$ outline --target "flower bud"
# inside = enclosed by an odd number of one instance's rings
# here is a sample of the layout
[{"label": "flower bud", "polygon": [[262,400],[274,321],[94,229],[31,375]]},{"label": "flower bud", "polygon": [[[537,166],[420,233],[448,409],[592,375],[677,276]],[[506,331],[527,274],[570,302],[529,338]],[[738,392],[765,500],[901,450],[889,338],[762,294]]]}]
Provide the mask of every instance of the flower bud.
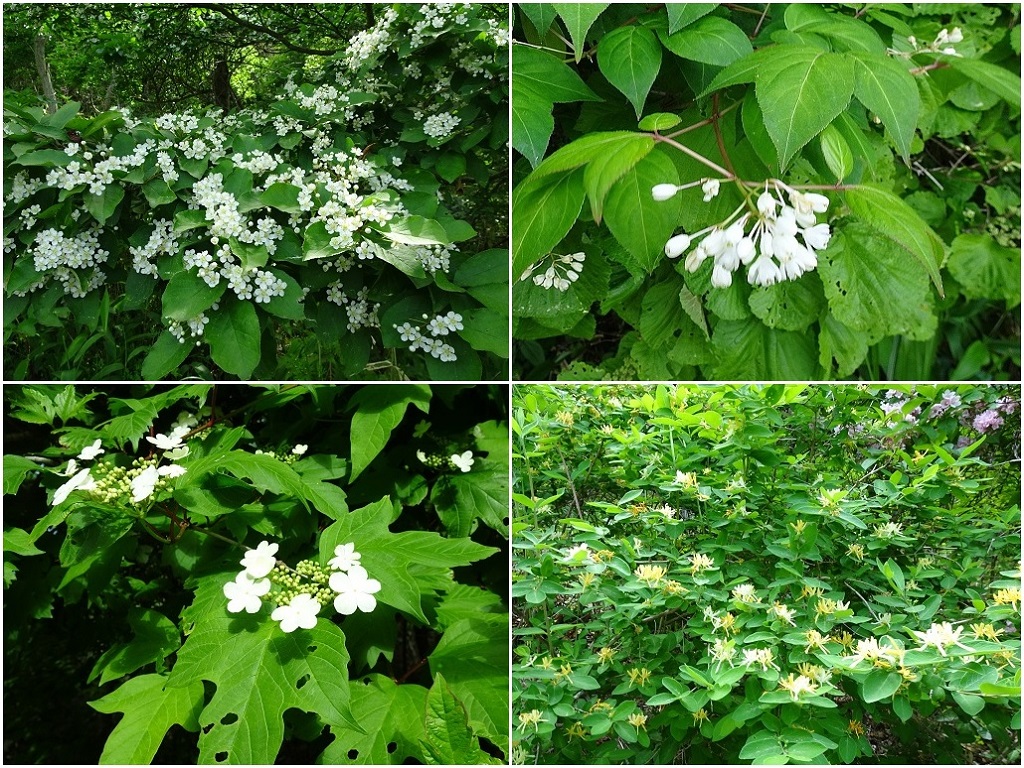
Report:
[{"label": "flower bud", "polygon": [[665,253],[668,258],[677,258],[683,254],[690,246],[691,242],[691,237],[684,233],[672,237],[666,244],[665,249]]},{"label": "flower bud", "polygon": [[652,189],[652,195],[654,200],[660,202],[670,199],[675,196],[679,188],[677,185],[665,183],[656,185]]},{"label": "flower bud", "polygon": [[948,38],[948,42],[953,43],[958,43],[963,41],[964,37],[962,31],[958,26],[949,33]]}]

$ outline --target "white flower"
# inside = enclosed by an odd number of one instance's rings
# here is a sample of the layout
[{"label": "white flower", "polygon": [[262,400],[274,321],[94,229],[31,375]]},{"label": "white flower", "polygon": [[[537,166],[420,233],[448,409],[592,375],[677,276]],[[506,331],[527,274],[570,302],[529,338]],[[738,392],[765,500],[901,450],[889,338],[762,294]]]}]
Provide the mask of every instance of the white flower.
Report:
[{"label": "white flower", "polygon": [[157,434],[155,437],[151,436],[146,436],[146,440],[155,446],[158,450],[165,451],[181,447],[183,443],[180,436],[173,435],[169,436],[162,434]]},{"label": "white flower", "polygon": [[164,453],[164,458],[172,461],[183,458],[189,455],[190,449],[186,444]]},{"label": "white flower", "polygon": [[465,473],[470,471],[474,462],[472,451],[466,451],[460,455],[458,454],[454,454],[450,457],[450,461],[458,468]]},{"label": "white flower", "polygon": [[73,475],[78,471],[78,467],[76,459],[70,459],[64,471],[60,473],[64,476],[69,477]]},{"label": "white flower", "polygon": [[95,480],[90,476],[90,470],[87,468],[80,471],[72,477],[55,491],[52,501],[52,505],[56,506],[62,503],[72,491],[79,490],[93,490],[96,486]]},{"label": "white flower", "polygon": [[665,244],[665,253],[668,258],[677,258],[683,254],[689,247],[691,243],[691,238],[684,233],[673,237]]},{"label": "white flower", "polygon": [[652,195],[654,200],[659,202],[671,199],[678,192],[679,188],[677,185],[665,183],[656,185],[652,189]]},{"label": "white flower", "polygon": [[255,550],[248,550],[240,563],[251,577],[257,579],[264,577],[272,571],[276,563],[275,556],[279,548],[278,544],[262,541]]},{"label": "white flower", "polygon": [[736,586],[732,591],[733,598],[739,602],[750,603],[760,602],[761,600],[756,594],[754,585],[750,583],[747,583]]},{"label": "white flower", "polygon": [[321,607],[320,603],[308,594],[302,593],[294,597],[288,605],[278,607],[272,612],[271,617],[274,621],[279,621],[282,631],[289,633],[298,628],[311,629],[315,627],[319,611]]},{"label": "white flower", "polygon": [[255,613],[259,611],[262,603],[260,598],[268,594],[272,586],[268,579],[253,580],[246,571],[241,571],[233,582],[226,583],[223,588],[224,594],[229,600],[227,610],[232,613],[237,613],[243,610],[249,613]]},{"label": "white flower", "polygon": [[954,645],[969,651],[974,650],[961,643],[959,639],[964,629],[963,625],[954,629],[949,621],[940,623],[933,623],[927,631],[910,630],[920,641],[922,650],[933,644],[942,656],[946,656],[946,646]]},{"label": "white flower", "polygon": [[329,585],[338,595],[335,599],[334,604],[337,611],[344,615],[351,615],[357,610],[372,612],[376,606],[376,599],[373,595],[382,589],[379,580],[369,578],[368,573],[362,566],[353,565],[347,573],[338,572],[331,575]]},{"label": "white flower", "polygon": [[581,562],[587,560],[591,554],[588,546],[585,542],[569,549],[566,554],[564,561]]},{"label": "white flower", "polygon": [[335,557],[330,560],[329,564],[333,569],[341,571],[348,571],[353,567],[359,565],[361,554],[355,551],[355,547],[354,543],[346,543],[348,544],[337,545],[334,551]]},{"label": "white flower", "polygon": [[79,454],[77,458],[83,460],[91,460],[106,452],[101,446],[101,440],[97,439],[93,444],[82,449],[81,453]]},{"label": "white flower", "polygon": [[132,502],[139,502],[149,498],[154,493],[156,485],[160,478],[160,475],[155,467],[151,466],[145,469],[138,475],[131,480],[130,485],[132,493]]},{"label": "white flower", "polygon": [[705,202],[709,202],[718,195],[720,188],[720,181],[716,179],[706,179],[703,183],[701,187],[704,193],[703,200]]},{"label": "white flower", "polygon": [[301,456],[305,454],[308,450],[308,446],[304,444],[297,444],[292,450],[292,454],[297,456]]},{"label": "white flower", "polygon": [[186,468],[179,465],[173,464],[159,467],[157,471],[160,476],[172,478],[180,477],[186,473]]}]

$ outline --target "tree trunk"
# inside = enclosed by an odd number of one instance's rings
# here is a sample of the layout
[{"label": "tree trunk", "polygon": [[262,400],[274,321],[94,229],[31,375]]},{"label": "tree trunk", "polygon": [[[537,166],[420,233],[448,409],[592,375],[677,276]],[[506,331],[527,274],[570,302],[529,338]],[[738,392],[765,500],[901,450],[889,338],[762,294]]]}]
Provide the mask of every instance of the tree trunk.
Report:
[{"label": "tree trunk", "polygon": [[47,104],[47,112],[54,113],[57,109],[57,102],[48,64],[46,60],[45,44],[46,40],[44,35],[38,34],[35,39],[34,48],[34,55],[36,67],[41,81],[44,98]]},{"label": "tree trunk", "polygon": [[105,111],[109,110],[112,103],[113,103],[118,76],[118,71],[115,67],[112,71],[111,77],[100,107],[101,111]]},{"label": "tree trunk", "polygon": [[366,18],[366,22],[368,27],[372,27],[375,23],[374,3],[364,3],[363,5]]}]

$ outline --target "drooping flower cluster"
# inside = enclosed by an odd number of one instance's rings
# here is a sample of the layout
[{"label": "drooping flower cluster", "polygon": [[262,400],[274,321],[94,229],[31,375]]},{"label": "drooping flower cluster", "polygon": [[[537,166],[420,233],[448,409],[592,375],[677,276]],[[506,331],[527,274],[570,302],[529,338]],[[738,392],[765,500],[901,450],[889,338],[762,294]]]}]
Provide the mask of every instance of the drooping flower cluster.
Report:
[{"label": "drooping flower cluster", "polygon": [[[669,258],[680,258],[698,238],[703,238],[685,260],[686,271],[694,272],[709,258],[713,260],[711,283],[715,288],[726,288],[732,284],[733,274],[742,265],[748,267],[747,280],[751,285],[768,286],[787,280],[794,280],[817,267],[817,251],[827,247],[831,234],[828,223],[817,223],[816,214],[825,213],[829,204],[828,198],[820,194],[800,192],[778,180],[769,180],[756,202],[756,213],[748,209],[748,201],[740,206],[724,221],[693,234],[677,234],[666,243],[665,252]],[[669,199],[672,188],[678,191],[696,183],[678,187],[670,184],[656,185],[651,192],[656,200]],[[709,202],[718,192],[718,185],[712,180],[703,180],[704,199]]]},{"label": "drooping flower cluster", "polygon": [[437,315],[431,319],[426,313],[421,316],[426,323],[426,332],[419,326],[406,322],[400,325],[393,325],[403,342],[409,342],[409,351],[415,351],[421,349],[443,362],[453,362],[458,359],[453,346],[443,341],[442,337],[464,329],[462,314],[450,311],[444,315]]},{"label": "drooping flower cluster", "polygon": [[328,570],[309,560],[300,561],[293,570],[277,560],[278,544],[263,541],[254,549],[248,550],[240,563],[244,567],[232,582],[227,582],[222,589],[228,601],[227,610],[231,613],[247,612],[253,614],[260,611],[264,597],[277,603],[270,617],[279,623],[283,632],[290,633],[299,628],[313,629],[322,606],[332,601],[337,612],[347,616],[358,611],[371,612],[376,608],[375,594],[381,590],[380,581],[371,578],[360,562],[361,556],[352,542],[336,546]]},{"label": "drooping flower cluster", "polygon": [[[520,280],[527,280],[532,276],[534,284],[545,289],[555,288],[561,292],[567,291],[573,283],[577,281],[582,271],[586,255],[583,251],[565,255],[551,254],[530,265],[521,276]],[[549,257],[551,259],[546,269],[538,274],[533,274],[541,269]]]},{"label": "drooping flower cluster", "polygon": [[891,55],[907,58],[916,54],[935,53],[959,57],[961,56],[952,45],[962,42],[964,38],[962,31],[959,27],[954,27],[952,31],[946,28],[942,28],[931,43],[923,45],[912,34],[906,38],[908,44],[913,48],[909,51],[898,51],[890,48],[887,52]]}]

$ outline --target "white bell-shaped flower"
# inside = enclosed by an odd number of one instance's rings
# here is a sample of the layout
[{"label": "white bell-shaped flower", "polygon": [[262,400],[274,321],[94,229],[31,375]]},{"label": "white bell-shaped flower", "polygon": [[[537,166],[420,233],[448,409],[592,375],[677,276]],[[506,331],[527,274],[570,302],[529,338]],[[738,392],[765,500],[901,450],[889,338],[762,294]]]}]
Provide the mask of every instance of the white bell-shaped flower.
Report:
[{"label": "white bell-shaped flower", "polygon": [[691,245],[691,239],[686,233],[676,235],[668,240],[665,246],[665,253],[668,258],[677,258],[683,254]]}]

